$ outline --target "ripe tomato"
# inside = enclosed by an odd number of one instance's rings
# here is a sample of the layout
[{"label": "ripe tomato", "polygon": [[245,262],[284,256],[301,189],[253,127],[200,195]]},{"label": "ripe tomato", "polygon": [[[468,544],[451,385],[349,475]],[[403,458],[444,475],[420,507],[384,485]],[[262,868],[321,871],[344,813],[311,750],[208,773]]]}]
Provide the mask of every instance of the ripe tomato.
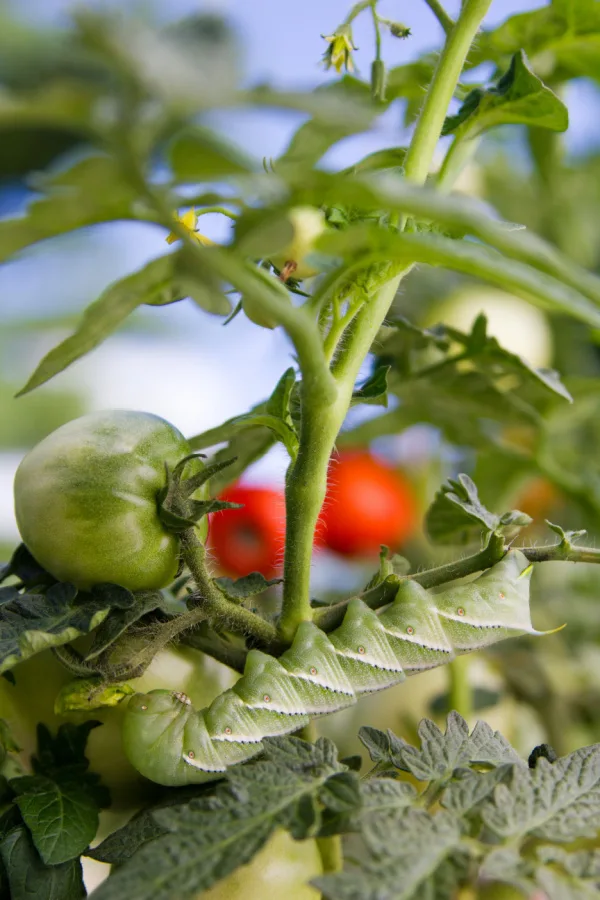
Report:
[{"label": "ripe tomato", "polygon": [[[307,206],[291,208],[287,214],[293,228],[293,237],[291,241],[286,247],[271,258],[271,262],[288,277],[300,280],[316,275],[320,271],[304,261],[314,248],[314,244],[317,239],[326,228],[325,218],[321,210]],[[290,264],[289,271],[285,272],[286,264]]]},{"label": "ripe tomato", "polygon": [[217,561],[222,569],[233,576],[243,576],[257,570],[266,578],[272,578],[280,571],[283,561],[285,533],[285,502],[283,492],[268,487],[234,485],[224,491],[220,498],[227,501],[244,504],[242,509],[223,510],[210,516],[210,546]]},{"label": "ripe tomato", "polygon": [[307,883],[322,873],[322,862],[315,839],[296,841],[286,832],[278,830],[248,865],[242,866],[221,882],[199,896],[203,900],[263,900],[270,897],[279,897],[288,900],[318,900],[322,894]]},{"label": "ripe tomato", "polygon": [[114,410],[95,413],[73,420],[50,434],[27,454],[17,470],[14,487],[17,524],[23,540],[38,562],[59,580],[68,581],[83,589],[102,582],[113,582],[131,590],[158,589],[172,582],[178,569],[179,539],[165,530],[157,513],[157,496],[166,483],[165,463],[172,467],[190,452],[189,445],[178,430],[160,417],[142,412]]},{"label": "ripe tomato", "polygon": [[416,526],[416,503],[410,486],[400,474],[364,450],[343,452],[332,458],[329,469],[327,493],[320,518],[324,543],[329,549],[346,556],[369,556],[378,554],[382,543],[393,549],[401,545],[414,531]]}]

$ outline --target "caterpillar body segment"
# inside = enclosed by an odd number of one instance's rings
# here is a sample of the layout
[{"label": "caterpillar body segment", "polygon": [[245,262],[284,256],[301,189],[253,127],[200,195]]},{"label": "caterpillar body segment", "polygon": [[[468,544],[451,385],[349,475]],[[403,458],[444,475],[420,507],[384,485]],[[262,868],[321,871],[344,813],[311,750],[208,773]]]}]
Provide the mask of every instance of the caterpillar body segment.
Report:
[{"label": "caterpillar body segment", "polygon": [[277,659],[257,650],[250,650],[243,675],[233,688],[218,696],[207,709],[196,711],[184,695],[161,690],[133,696],[129,703],[124,722],[124,742],[130,762],[144,775],[159,784],[175,786],[205,781],[261,752],[263,737],[292,733],[307,724],[312,716],[332,713],[355,703],[358,696],[402,682],[409,675],[447,663],[459,655],[520,634],[542,634],[532,628],[529,609],[530,565],[521,551],[511,550],[501,561],[472,581],[434,593],[409,580],[402,583],[393,602],[379,616],[358,598],[350,601],[342,624],[328,636],[312,623],[301,623],[291,646]]}]

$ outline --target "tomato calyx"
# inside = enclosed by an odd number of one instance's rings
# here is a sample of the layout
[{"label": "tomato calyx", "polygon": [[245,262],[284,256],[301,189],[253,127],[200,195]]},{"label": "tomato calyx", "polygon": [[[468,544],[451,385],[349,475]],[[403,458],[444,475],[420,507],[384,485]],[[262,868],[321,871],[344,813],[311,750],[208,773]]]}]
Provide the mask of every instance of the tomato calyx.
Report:
[{"label": "tomato calyx", "polygon": [[217,462],[210,465],[203,465],[201,469],[189,477],[185,477],[185,469],[190,462],[205,458],[205,454],[193,453],[181,459],[172,471],[165,463],[166,485],[159,493],[157,500],[158,515],[165,529],[176,534],[182,533],[191,527],[195,527],[202,518],[210,513],[231,508],[239,508],[239,504],[232,503],[213,498],[198,500],[193,496],[214,475],[235,462],[235,458]]}]

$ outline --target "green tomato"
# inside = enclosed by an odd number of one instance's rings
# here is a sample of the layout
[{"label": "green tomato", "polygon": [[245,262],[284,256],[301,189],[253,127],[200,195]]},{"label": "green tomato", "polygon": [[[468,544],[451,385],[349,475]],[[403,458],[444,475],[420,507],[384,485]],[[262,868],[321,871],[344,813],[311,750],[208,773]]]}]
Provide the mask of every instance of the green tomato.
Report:
[{"label": "green tomato", "polygon": [[314,245],[318,237],[322,234],[326,227],[325,217],[321,210],[308,206],[290,208],[288,215],[293,227],[293,237],[288,245],[271,258],[271,262],[281,271],[289,263],[295,263],[295,268],[288,273],[290,277],[299,280],[318,274],[318,270],[304,260],[314,249]]},{"label": "green tomato", "polygon": [[551,328],[543,312],[520,298],[495,288],[468,286],[453,292],[429,311],[424,324],[430,326],[441,322],[462,331],[470,331],[474,321],[480,313],[484,313],[488,321],[488,334],[496,338],[503,348],[522,357],[535,367],[547,367],[551,365],[553,348]]},{"label": "green tomato", "polygon": [[22,539],[37,561],[57,579],[72,583],[81,589],[88,589],[95,584],[111,582],[132,590],[152,590],[167,586],[176,576],[179,560],[179,539],[164,528],[157,513],[157,496],[166,483],[165,462],[172,469],[191,449],[179,430],[160,417],[143,412],[115,410],[93,413],[74,420],[54,431],[27,454],[17,470],[14,487],[16,519]]},{"label": "green tomato", "polygon": [[319,900],[321,893],[307,883],[323,873],[320,854],[315,840],[295,841],[286,831],[276,831],[264,847],[248,865],[241,867],[215,886],[197,896],[197,900],[263,900],[270,897],[278,897],[287,900]]}]

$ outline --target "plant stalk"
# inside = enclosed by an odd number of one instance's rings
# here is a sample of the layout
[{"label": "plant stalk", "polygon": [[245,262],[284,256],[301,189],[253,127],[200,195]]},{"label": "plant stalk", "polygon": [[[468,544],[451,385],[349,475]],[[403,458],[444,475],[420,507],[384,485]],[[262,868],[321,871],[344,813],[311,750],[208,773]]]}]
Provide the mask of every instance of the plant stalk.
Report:
[{"label": "plant stalk", "polygon": [[183,556],[191,574],[199,595],[198,604],[211,624],[253,637],[262,644],[272,646],[278,643],[276,629],[268,622],[243,607],[228,601],[214,584],[206,566],[206,549],[196,535],[194,528],[189,528],[181,534],[181,544]]},{"label": "plant stalk", "polygon": [[[329,460],[338,434],[350,405],[352,392],[361,366],[391,305],[401,279],[412,266],[408,264],[391,280],[383,275],[381,285],[364,305],[348,329],[348,337],[334,363],[332,371],[338,386],[338,396],[320,399],[317,391],[304,384],[305,373],[302,358],[300,362],[303,375],[303,408],[298,458],[289,469],[286,487],[286,540],[283,601],[279,632],[284,642],[290,642],[300,622],[312,619],[310,600],[310,571],[314,531],[325,495]],[[414,183],[423,184],[430,168],[448,108],[473,39],[492,0],[464,0],[462,11],[448,37],[424,104],[406,157],[405,177]]]}]

